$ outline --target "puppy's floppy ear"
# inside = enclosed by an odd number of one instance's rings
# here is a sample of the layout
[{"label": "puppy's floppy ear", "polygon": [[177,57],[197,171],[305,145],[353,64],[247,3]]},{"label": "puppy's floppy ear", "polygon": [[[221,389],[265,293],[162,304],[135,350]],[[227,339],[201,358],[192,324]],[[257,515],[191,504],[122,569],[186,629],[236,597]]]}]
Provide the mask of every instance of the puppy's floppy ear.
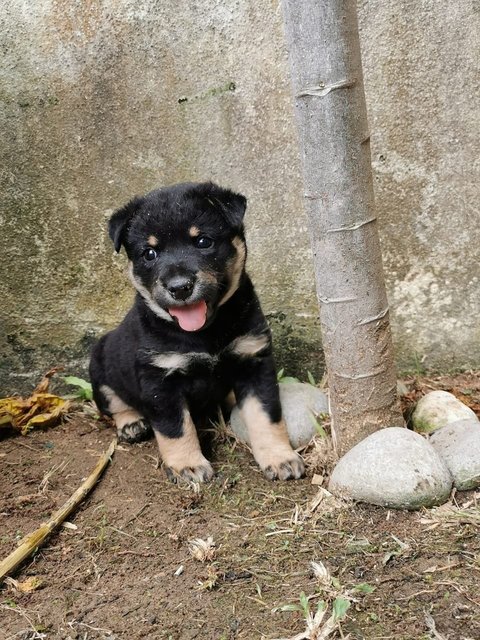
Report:
[{"label": "puppy's floppy ear", "polygon": [[239,228],[242,226],[247,204],[247,199],[242,195],[227,189],[225,189],[211,185],[213,188],[207,199],[211,201],[214,204],[218,204],[223,216],[231,226]]},{"label": "puppy's floppy ear", "polygon": [[143,200],[143,198],[135,197],[123,207],[114,212],[111,218],[110,217],[108,228],[110,237],[114,245],[115,250],[117,254],[125,243],[126,235],[130,222],[137,212]]},{"label": "puppy's floppy ear", "polygon": [[239,227],[243,224],[243,220],[246,210],[247,204],[247,200],[245,196],[230,191],[228,196],[226,197],[225,208],[225,214],[229,222],[234,226]]}]

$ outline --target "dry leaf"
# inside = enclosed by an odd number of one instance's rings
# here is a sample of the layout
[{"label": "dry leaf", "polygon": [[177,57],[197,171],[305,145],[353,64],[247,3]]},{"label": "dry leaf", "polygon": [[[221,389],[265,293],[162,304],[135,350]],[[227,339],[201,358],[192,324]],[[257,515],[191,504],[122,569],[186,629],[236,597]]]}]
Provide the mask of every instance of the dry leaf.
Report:
[{"label": "dry leaf", "polygon": [[63,370],[63,367],[59,366],[60,367],[54,367],[47,372],[44,376],[40,383],[36,386],[33,393],[44,393],[48,391],[50,380],[57,372]]},{"label": "dry leaf", "polygon": [[48,387],[51,376],[59,369],[55,368],[48,372],[33,392],[29,398],[23,398],[16,396],[0,399],[0,427],[11,427],[24,435],[32,429],[36,427],[45,428],[57,424],[69,408],[69,402],[61,397],[48,393]]},{"label": "dry leaf", "polygon": [[9,577],[4,580],[16,591],[22,593],[29,593],[39,588],[44,582],[38,577],[33,576],[21,582]]},{"label": "dry leaf", "polygon": [[317,581],[322,588],[326,588],[330,586],[332,582],[332,577],[329,571],[321,561],[317,562],[311,561],[310,565],[313,571],[315,577]]},{"label": "dry leaf", "polygon": [[206,579],[202,581],[198,580],[198,590],[207,590],[209,591],[214,589],[218,585],[219,575],[217,571],[213,566],[209,565],[207,569],[207,574]]},{"label": "dry leaf", "polygon": [[190,552],[193,558],[201,562],[204,562],[213,560],[215,553],[215,544],[212,537],[210,536],[205,540],[199,538],[190,540],[188,544]]}]

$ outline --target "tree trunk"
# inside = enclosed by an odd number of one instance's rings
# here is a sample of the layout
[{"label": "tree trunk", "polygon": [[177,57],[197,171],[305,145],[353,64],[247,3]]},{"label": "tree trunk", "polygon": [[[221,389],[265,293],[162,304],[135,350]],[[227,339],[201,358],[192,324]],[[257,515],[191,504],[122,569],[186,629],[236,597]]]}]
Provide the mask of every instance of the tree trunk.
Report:
[{"label": "tree trunk", "polygon": [[305,191],[305,207],[309,218],[324,347],[329,384],[333,435],[338,453],[342,454],[368,435],[382,427],[403,425],[396,394],[396,374],[374,201],[369,141],[355,0],[283,0],[284,13],[300,146],[302,151]]}]

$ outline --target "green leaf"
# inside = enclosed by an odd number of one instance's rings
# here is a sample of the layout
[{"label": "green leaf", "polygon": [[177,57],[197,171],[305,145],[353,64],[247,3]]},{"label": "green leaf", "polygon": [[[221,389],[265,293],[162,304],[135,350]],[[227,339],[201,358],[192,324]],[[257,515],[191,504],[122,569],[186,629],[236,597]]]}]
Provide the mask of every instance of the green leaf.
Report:
[{"label": "green leaf", "polygon": [[309,612],[309,603],[308,598],[304,592],[302,591],[300,594],[299,598],[302,609],[305,615],[306,616]]},{"label": "green leaf", "polygon": [[67,376],[62,378],[67,385],[77,386],[83,389],[90,389],[91,391],[91,384],[87,381],[83,379],[73,376]]},{"label": "green leaf", "polygon": [[360,583],[354,587],[353,590],[357,592],[362,593],[368,594],[373,592],[377,588],[367,583]]},{"label": "green leaf", "polygon": [[332,576],[331,578],[331,582],[335,589],[339,590],[341,589],[341,585],[339,580],[338,579],[338,578]]},{"label": "green leaf", "polygon": [[76,397],[80,399],[87,400],[92,400],[93,398],[92,385],[87,381],[83,379],[73,376],[67,376],[62,379],[67,385],[77,387]]},{"label": "green leaf", "polygon": [[287,605],[282,605],[274,608],[272,611],[275,612],[279,611],[281,612],[285,612],[302,611],[302,607],[300,605],[296,604],[285,604]]},{"label": "green leaf", "polygon": [[307,377],[308,381],[312,386],[316,386],[316,382],[311,372],[307,370]]},{"label": "green leaf", "polygon": [[284,368],[282,368],[282,369],[278,371],[277,376],[277,381],[280,381],[282,379],[284,372]]},{"label": "green leaf", "polygon": [[327,605],[325,601],[324,600],[320,600],[317,604],[317,613],[321,611],[324,611],[327,607]]},{"label": "green leaf", "polygon": [[324,428],[318,421],[314,414],[310,412],[309,415],[311,421],[314,426],[315,430],[318,435],[322,437],[326,437],[327,436],[326,432]]},{"label": "green leaf", "polygon": [[2,603],[11,608],[15,608],[18,606],[16,602],[13,600],[9,598],[4,599]]},{"label": "green leaf", "polygon": [[336,597],[333,603],[333,616],[335,621],[341,621],[345,616],[347,611],[351,605],[350,601],[342,597]]}]

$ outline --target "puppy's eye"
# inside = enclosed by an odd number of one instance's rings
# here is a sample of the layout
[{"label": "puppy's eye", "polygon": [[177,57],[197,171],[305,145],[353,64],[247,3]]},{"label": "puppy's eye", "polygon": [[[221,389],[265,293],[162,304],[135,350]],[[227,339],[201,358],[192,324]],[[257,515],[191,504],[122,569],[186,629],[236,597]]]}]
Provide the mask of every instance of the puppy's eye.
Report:
[{"label": "puppy's eye", "polygon": [[152,248],[149,248],[144,251],[143,256],[147,261],[151,261],[157,258],[157,252],[156,250]]},{"label": "puppy's eye", "polygon": [[213,239],[209,237],[204,235],[200,235],[194,239],[194,242],[195,246],[201,249],[207,249],[212,247],[214,243]]}]

